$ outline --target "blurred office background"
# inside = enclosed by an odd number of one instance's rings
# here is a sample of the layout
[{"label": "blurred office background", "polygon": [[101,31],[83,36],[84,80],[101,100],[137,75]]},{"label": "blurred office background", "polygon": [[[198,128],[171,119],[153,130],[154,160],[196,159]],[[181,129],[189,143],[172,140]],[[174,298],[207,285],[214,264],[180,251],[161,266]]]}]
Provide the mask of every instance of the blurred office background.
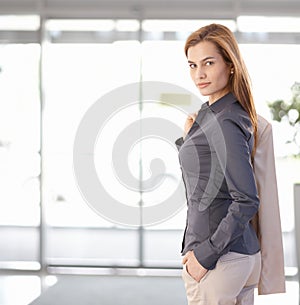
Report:
[{"label": "blurred office background", "polygon": [[[185,221],[184,207],[172,217],[153,225],[128,226],[115,223],[95,212],[85,201],[77,185],[73,170],[73,143],[79,123],[87,111],[99,98],[123,85],[148,81],[167,82],[198,95],[189,77],[189,70],[183,50],[184,43],[189,33],[203,25],[213,22],[221,23],[233,30],[238,40],[252,79],[257,111],[273,123],[284,246],[287,295],[256,297],[256,304],[298,304],[298,279],[294,201],[294,184],[300,181],[300,160],[292,156],[298,153],[297,141],[286,142],[292,138],[294,130],[285,122],[273,122],[268,103],[280,99],[288,101],[292,98],[291,86],[300,80],[300,0],[221,0],[199,1],[91,0],[0,0],[0,241],[0,305],[26,305],[37,299],[34,304],[77,304],[76,300],[63,299],[64,290],[54,293],[52,303],[43,299],[48,292],[49,299],[62,281],[75,280],[65,287],[65,294],[76,293],[85,282],[94,281],[89,287],[99,287],[99,304],[119,304],[100,301],[105,292],[105,279],[116,280],[116,285],[132,280],[145,285],[159,283],[168,290],[169,301],[178,292],[184,303],[183,287],[179,276],[181,263],[180,248]],[[151,176],[149,163],[158,155],[166,165],[164,187],[147,193],[127,188],[117,179],[110,179],[107,188],[111,197],[137,207],[142,201],[145,206],[158,203],[162,194],[172,193],[181,180],[174,144],[164,141],[157,136],[146,140],[144,144],[128,152],[128,166],[137,180]],[[157,113],[167,121],[183,126],[184,118],[173,113],[173,107],[155,104],[155,109],[149,109],[141,98],[138,107],[116,113],[106,121],[107,126],[120,131],[136,120],[143,124],[143,117]],[[95,151],[111,150],[111,136],[119,135],[107,129]],[[200,106],[182,101],[175,94],[176,106],[188,111]],[[109,164],[100,166],[99,175],[111,177],[113,168]],[[151,304],[168,304],[168,297],[160,303],[158,294]],[[122,288],[117,294],[129,296]],[[97,304],[86,301],[78,304]],[[173,92],[160,92],[160,96]],[[148,304],[145,299],[138,304]]]}]

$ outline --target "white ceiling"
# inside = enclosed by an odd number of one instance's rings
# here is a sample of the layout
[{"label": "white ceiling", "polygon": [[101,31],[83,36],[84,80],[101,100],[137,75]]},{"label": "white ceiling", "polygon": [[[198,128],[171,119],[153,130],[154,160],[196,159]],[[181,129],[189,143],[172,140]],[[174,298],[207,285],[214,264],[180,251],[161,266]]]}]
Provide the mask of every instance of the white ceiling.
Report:
[{"label": "white ceiling", "polygon": [[0,0],[0,14],[40,14],[46,17],[75,18],[141,18],[145,19],[149,18],[164,19],[202,19],[215,18],[213,19],[235,18],[240,15],[279,16],[295,16],[300,17],[300,0],[196,0],[104,0]]}]

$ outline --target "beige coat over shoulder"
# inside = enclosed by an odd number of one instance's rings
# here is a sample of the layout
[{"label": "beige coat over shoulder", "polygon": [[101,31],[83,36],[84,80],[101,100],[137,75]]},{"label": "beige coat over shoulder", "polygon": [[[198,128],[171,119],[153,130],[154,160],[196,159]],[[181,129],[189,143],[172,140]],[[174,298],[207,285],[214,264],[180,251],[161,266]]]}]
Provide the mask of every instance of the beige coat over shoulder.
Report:
[{"label": "beige coat over shoulder", "polygon": [[257,216],[252,220],[260,241],[262,260],[262,266],[259,284],[258,285],[258,291],[259,295],[285,292],[285,285],[284,262],[281,225],[279,206],[274,154],[273,143],[272,127],[270,123],[262,117],[258,115],[258,142],[254,160],[254,169],[260,202],[259,210]]}]

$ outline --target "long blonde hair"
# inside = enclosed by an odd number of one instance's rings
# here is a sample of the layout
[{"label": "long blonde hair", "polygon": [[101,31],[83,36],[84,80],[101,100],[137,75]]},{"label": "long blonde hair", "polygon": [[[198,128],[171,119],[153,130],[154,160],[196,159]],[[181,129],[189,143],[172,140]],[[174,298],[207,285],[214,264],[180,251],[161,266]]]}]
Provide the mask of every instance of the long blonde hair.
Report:
[{"label": "long blonde hair", "polygon": [[229,89],[234,94],[238,101],[248,114],[252,123],[254,135],[254,146],[252,152],[252,160],[255,153],[257,142],[257,117],[252,92],[250,78],[245,64],[242,57],[236,40],[232,32],[225,26],[218,24],[210,24],[199,29],[194,32],[188,37],[184,48],[186,56],[189,48],[203,41],[208,41],[213,43],[216,47],[226,63],[232,67],[234,72],[230,77],[229,82]]}]

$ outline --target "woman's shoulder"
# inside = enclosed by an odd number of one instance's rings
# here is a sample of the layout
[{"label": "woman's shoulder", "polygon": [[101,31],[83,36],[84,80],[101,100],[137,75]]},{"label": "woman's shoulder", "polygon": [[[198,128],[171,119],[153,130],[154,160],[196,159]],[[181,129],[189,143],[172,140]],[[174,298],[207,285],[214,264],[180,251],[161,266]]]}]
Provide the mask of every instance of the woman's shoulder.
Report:
[{"label": "woman's shoulder", "polygon": [[237,132],[241,132],[245,137],[248,141],[250,139],[253,133],[253,129],[251,120],[248,114],[241,105],[238,101],[237,101],[225,107],[219,114],[218,121],[223,134],[229,135]]},{"label": "woman's shoulder", "polygon": [[251,125],[251,120],[247,112],[246,111],[238,101],[235,101],[235,102],[228,105],[220,112],[218,118],[220,122],[221,123],[228,120],[232,121],[238,124],[242,124]]}]

